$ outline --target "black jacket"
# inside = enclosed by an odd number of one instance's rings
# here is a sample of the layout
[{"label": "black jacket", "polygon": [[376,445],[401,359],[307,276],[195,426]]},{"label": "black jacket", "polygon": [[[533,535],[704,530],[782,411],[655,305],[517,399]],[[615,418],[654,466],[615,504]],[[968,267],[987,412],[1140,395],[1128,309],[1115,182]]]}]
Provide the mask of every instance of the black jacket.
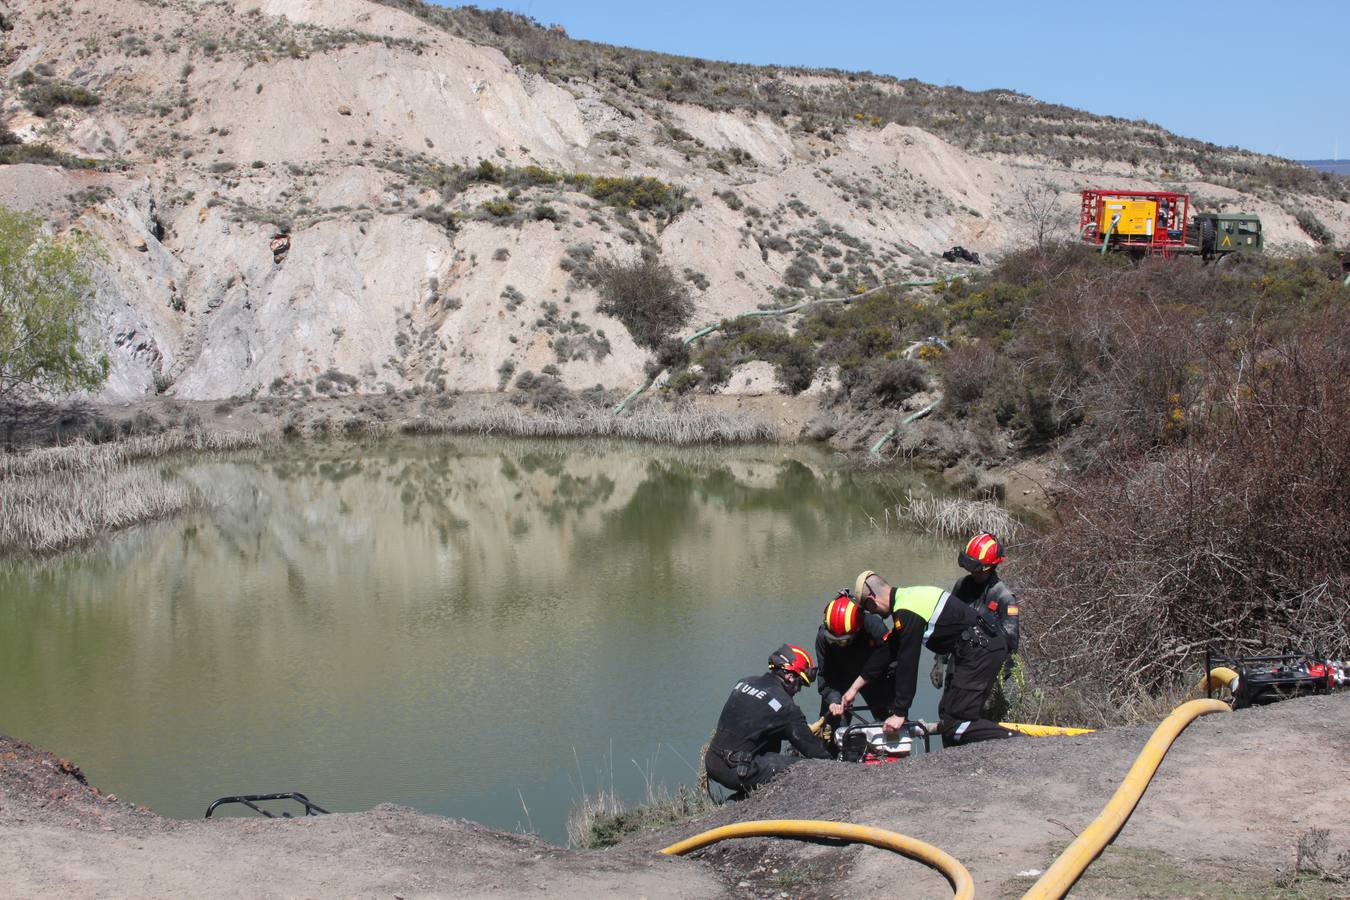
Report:
[{"label": "black jacket", "polygon": [[994,571],[984,585],[978,585],[970,575],[964,576],[955,583],[951,592],[953,596],[975,609],[985,608],[996,615],[1006,634],[1009,655],[1017,652],[1020,641],[1020,609],[1016,597]]},{"label": "black jacket", "polygon": [[872,613],[865,613],[861,630],[850,644],[842,645],[827,641],[828,631],[824,625],[819,626],[815,646],[818,665],[817,687],[824,704],[838,703],[844,693],[863,670],[872,653],[886,641],[890,629],[884,619]]},{"label": "black jacket", "polygon": [[830,759],[828,748],[822,740],[810,731],[804,715],[787,691],[778,675],[770,673],[744,678],[737,682],[723,708],[709,750],[720,754],[743,753],[751,756],[781,752],[783,739],[789,741],[794,748],[806,758]]},{"label": "black jacket", "polygon": [[952,652],[967,629],[978,627],[978,618],[975,610],[963,603],[954,602],[949,595],[936,612],[931,634],[923,639],[931,624],[910,610],[904,609],[895,611],[892,631],[885,643],[874,652],[865,665],[862,674],[866,682],[871,683],[883,677],[888,666],[895,665],[895,696],[891,710],[892,714],[908,718],[910,705],[916,692],[919,658],[924,645],[937,654]]}]

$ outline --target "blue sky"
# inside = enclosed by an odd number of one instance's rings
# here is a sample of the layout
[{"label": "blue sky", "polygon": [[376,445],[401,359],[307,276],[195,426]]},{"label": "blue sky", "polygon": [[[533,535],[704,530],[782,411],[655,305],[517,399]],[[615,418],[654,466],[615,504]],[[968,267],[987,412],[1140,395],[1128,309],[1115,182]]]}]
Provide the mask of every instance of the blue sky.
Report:
[{"label": "blue sky", "polygon": [[1350,0],[1214,0],[1210,2],[1029,2],[1025,0],[946,2],[845,2],[668,0],[661,2],[530,0],[479,0],[482,8],[503,7],[564,26],[573,37],[700,57],[761,64],[792,64],[871,71],[975,90],[1001,87],[1101,114],[1147,119],[1185,136],[1301,159],[1350,155]]}]

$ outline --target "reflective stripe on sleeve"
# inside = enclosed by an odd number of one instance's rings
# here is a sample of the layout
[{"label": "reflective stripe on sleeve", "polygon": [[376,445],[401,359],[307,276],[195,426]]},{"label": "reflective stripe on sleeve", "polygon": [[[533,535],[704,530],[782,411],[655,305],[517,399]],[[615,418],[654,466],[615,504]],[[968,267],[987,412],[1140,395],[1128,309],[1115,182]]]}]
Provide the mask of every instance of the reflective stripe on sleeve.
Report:
[{"label": "reflective stripe on sleeve", "polygon": [[950,596],[949,592],[943,591],[942,595],[938,602],[923,634],[922,639],[922,643],[926,646]]}]

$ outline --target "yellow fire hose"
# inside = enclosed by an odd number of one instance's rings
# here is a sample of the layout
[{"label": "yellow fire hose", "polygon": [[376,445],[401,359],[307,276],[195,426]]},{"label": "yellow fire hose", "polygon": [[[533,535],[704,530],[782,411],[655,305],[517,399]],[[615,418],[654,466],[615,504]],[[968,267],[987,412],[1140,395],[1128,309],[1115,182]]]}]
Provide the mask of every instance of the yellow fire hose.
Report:
[{"label": "yellow fire hose", "polygon": [[941,849],[920,840],[887,830],[868,826],[819,820],[760,820],[719,827],[699,834],[665,848],[660,853],[678,856],[726,839],[742,837],[771,836],[788,836],[812,838],[834,838],[888,849],[925,863],[941,871],[954,888],[956,900],[971,900],[974,896],[974,883],[969,871],[955,858]]},{"label": "yellow fire hose", "polygon": [[[1101,812],[1060,855],[1024,896],[1022,900],[1056,900],[1063,897],[1125,824],[1172,743],[1195,718],[1212,713],[1229,711],[1229,705],[1216,699],[1198,699],[1181,704],[1157,727],[1116,791]],[[782,820],[752,821],[711,829],[666,847],[660,853],[678,856],[730,838],[765,836],[835,838],[889,849],[939,869],[952,885],[957,900],[974,898],[973,879],[962,863],[938,847],[908,836],[875,827],[818,820]],[[1222,685],[1232,689],[1239,675],[1231,669],[1216,666],[1198,685],[1202,690]],[[999,723],[1004,726],[1029,734],[1050,735],[1087,733],[1093,730]]]},{"label": "yellow fire hose", "polygon": [[1093,733],[1097,729],[1087,728],[1041,725],[1029,723],[999,722],[1000,727],[1027,735],[1039,737],[1048,736],[1069,736]]},{"label": "yellow fire hose", "polygon": [[1022,900],[1045,900],[1063,897],[1123,826],[1138,802],[1166,752],[1182,730],[1196,718],[1212,713],[1229,711],[1228,704],[1212,699],[1198,699],[1181,704],[1158,726],[1113,796],[1096,819],[1090,823],[1054,862],[1024,896]]},{"label": "yellow fire hose", "polygon": [[1240,675],[1229,667],[1214,667],[1197,685],[1195,690],[1208,692],[1223,687],[1227,687],[1231,693],[1235,688]]}]

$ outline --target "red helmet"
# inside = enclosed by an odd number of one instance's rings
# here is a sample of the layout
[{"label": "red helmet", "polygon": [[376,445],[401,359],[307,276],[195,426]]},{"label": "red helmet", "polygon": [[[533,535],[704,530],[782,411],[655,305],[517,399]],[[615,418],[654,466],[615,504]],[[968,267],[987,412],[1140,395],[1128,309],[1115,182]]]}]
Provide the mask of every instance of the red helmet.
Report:
[{"label": "red helmet", "polygon": [[817,669],[809,653],[799,646],[785,644],[772,653],[769,658],[768,663],[770,669],[790,672],[796,675],[807,685],[811,684],[817,673]]},{"label": "red helmet", "polygon": [[1005,559],[997,539],[991,534],[987,532],[981,532],[970,540],[963,551],[958,556],[958,564],[963,568],[973,573],[982,570],[992,568],[1002,563]]},{"label": "red helmet", "polygon": [[826,629],[826,639],[834,643],[845,643],[852,639],[861,629],[863,618],[863,611],[855,601],[849,591],[843,590],[824,608],[824,625]]}]

